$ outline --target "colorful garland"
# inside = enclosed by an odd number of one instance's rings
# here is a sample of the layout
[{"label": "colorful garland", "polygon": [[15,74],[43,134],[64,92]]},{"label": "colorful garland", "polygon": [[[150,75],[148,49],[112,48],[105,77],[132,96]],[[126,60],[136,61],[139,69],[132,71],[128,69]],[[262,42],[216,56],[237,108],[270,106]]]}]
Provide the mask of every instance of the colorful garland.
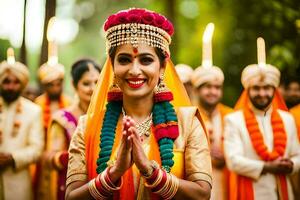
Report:
[{"label": "colorful garland", "polygon": [[[154,134],[159,146],[161,160],[163,168],[169,173],[174,163],[173,159],[174,155],[173,151],[174,141],[179,135],[178,127],[177,118],[173,105],[169,101],[173,99],[172,92],[163,92],[169,94],[163,96],[168,96],[168,98],[156,98],[157,96],[161,96],[163,93],[159,93],[154,97],[155,103],[152,110],[153,114]],[[122,109],[122,101],[120,101],[120,95],[109,94],[109,99],[107,104],[100,136],[100,149],[99,156],[97,160],[97,173],[99,174],[104,171],[108,167],[107,163],[110,158],[115,138],[115,133],[118,120],[120,114]],[[118,98],[110,98],[114,96]]]},{"label": "colorful garland", "polygon": [[245,110],[244,108],[244,113],[246,124],[247,129],[253,146],[257,154],[265,161],[271,161],[276,159],[280,156],[284,155],[285,150],[287,141],[287,137],[285,131],[283,122],[279,114],[276,110],[273,110],[271,116],[271,121],[273,132],[274,147],[272,152],[269,152],[267,147],[264,142],[263,139],[262,133],[261,133],[259,128],[258,123],[253,112],[250,108],[246,108]]}]

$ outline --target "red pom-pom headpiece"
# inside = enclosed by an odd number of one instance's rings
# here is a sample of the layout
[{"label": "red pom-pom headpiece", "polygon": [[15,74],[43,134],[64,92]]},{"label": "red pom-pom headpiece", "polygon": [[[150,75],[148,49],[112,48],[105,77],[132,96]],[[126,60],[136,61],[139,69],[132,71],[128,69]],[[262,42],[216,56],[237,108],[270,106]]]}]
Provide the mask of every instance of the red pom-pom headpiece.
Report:
[{"label": "red pom-pom headpiece", "polygon": [[144,9],[134,8],[135,9],[124,10],[110,16],[109,16],[104,25],[104,30],[106,31],[107,47],[107,52],[111,47],[116,47],[123,44],[130,44],[137,48],[139,43],[144,43],[150,46],[157,47],[161,49],[168,55],[170,54],[169,47],[171,40],[171,35],[175,32],[172,23],[165,17],[155,12]]}]

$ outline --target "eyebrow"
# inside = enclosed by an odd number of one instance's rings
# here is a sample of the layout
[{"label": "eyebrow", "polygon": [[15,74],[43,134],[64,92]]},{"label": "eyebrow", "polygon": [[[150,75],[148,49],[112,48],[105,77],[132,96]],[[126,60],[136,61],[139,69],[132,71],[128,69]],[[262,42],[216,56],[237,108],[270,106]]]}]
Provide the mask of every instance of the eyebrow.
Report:
[{"label": "eyebrow", "polygon": [[[143,53],[136,55],[139,57],[145,56],[148,56],[155,57],[150,53]],[[116,56],[124,56],[133,57],[132,54],[124,53],[120,53]]]}]

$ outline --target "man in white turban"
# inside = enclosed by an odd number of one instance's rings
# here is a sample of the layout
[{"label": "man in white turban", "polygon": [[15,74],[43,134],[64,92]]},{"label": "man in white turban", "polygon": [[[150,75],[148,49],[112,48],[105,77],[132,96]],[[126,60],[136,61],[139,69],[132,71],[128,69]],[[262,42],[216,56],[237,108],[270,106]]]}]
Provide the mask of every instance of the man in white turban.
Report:
[{"label": "man in white turban", "polygon": [[[41,66],[38,71],[38,76],[44,90],[44,93],[40,96],[36,98],[35,103],[41,106],[43,114],[43,123],[45,131],[47,131],[48,126],[51,119],[51,114],[60,109],[64,108],[70,105],[70,100],[63,92],[63,85],[65,70],[64,72],[64,67],[62,64],[58,63],[58,59],[57,55],[53,53],[51,49],[49,49],[48,61]],[[52,44],[52,46],[54,45],[56,44]]]},{"label": "man in white turban", "polygon": [[36,105],[30,101],[22,97],[21,94],[28,82],[29,78],[29,72],[26,66],[19,62],[15,62],[13,50],[9,48],[7,61],[3,61],[0,65],[0,120],[0,177],[1,181],[0,188],[0,199],[33,199],[31,179],[28,166],[36,161],[41,155],[44,143],[43,132],[41,117],[41,109]]},{"label": "man in white turban", "polygon": [[230,186],[230,190],[235,191],[238,199],[286,199],[293,200],[294,198],[289,178],[290,174],[299,170],[300,164],[300,147],[297,138],[295,122],[291,114],[283,110],[287,109],[277,89],[280,79],[280,71],[275,67],[265,63],[265,47],[263,38],[258,38],[258,64],[249,65],[243,70],[241,80],[243,86],[245,90],[239,100],[236,106],[237,111],[226,116],[225,119],[225,155],[228,168],[237,174],[237,179]]},{"label": "man in white turban", "polygon": [[[196,68],[193,73],[192,78],[192,83],[195,89],[195,95],[197,99],[197,105],[204,120],[206,128],[209,134],[211,143],[210,147],[211,153],[212,162],[213,170],[213,186],[211,194],[211,200],[226,200],[228,196],[228,183],[229,179],[224,156],[223,151],[223,119],[225,115],[233,111],[231,108],[221,103],[221,101],[223,94],[223,89],[224,75],[222,71],[219,67],[212,65],[212,57],[210,53],[211,49],[211,42],[209,39],[208,43],[203,42],[203,50],[202,65]],[[211,24],[207,26],[205,33],[208,31]]]}]

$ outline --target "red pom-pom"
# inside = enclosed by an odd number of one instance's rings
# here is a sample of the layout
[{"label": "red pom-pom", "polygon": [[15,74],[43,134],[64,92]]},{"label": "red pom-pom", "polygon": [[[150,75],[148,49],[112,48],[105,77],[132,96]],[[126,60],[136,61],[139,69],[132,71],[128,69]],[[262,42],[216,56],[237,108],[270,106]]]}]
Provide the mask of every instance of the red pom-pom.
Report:
[{"label": "red pom-pom", "polygon": [[163,16],[156,13],[154,13],[155,16],[154,25],[161,28],[162,25],[167,19]]},{"label": "red pom-pom", "polygon": [[136,8],[138,9],[133,9],[122,11],[119,12],[113,15],[109,16],[104,25],[104,30],[106,31],[110,28],[117,25],[121,24],[134,23],[141,23],[151,25],[162,29],[166,31],[169,35],[173,35],[174,29],[172,23],[163,16],[157,13],[143,9],[140,9]]},{"label": "red pom-pom", "polygon": [[155,135],[156,141],[160,141],[159,140],[168,136],[168,131],[166,127],[164,128],[160,128],[155,130],[154,135]]},{"label": "red pom-pom", "polygon": [[140,23],[141,21],[141,16],[140,15],[132,14],[130,15],[129,15],[127,20],[131,22],[129,23]]},{"label": "red pom-pom", "polygon": [[169,35],[172,35],[174,31],[173,25],[168,21],[167,20],[162,24],[161,28],[165,30]]},{"label": "red pom-pom", "polygon": [[154,100],[155,102],[159,102],[172,101],[173,99],[173,94],[169,91],[165,92],[156,93],[154,96]]},{"label": "red pom-pom", "polygon": [[154,20],[155,15],[152,13],[147,12],[143,14],[142,17],[142,22],[145,24],[152,24]]},{"label": "red pom-pom", "polygon": [[178,125],[174,125],[167,127],[168,131],[168,137],[174,140],[179,136],[179,132]]},{"label": "red pom-pom", "polygon": [[146,11],[145,9],[136,8],[135,9],[131,9],[127,12],[129,13],[127,14],[134,15],[142,16]]},{"label": "red pom-pom", "polygon": [[108,102],[115,101],[122,101],[123,97],[123,93],[121,92],[114,91],[112,92],[108,92],[107,98]]}]

